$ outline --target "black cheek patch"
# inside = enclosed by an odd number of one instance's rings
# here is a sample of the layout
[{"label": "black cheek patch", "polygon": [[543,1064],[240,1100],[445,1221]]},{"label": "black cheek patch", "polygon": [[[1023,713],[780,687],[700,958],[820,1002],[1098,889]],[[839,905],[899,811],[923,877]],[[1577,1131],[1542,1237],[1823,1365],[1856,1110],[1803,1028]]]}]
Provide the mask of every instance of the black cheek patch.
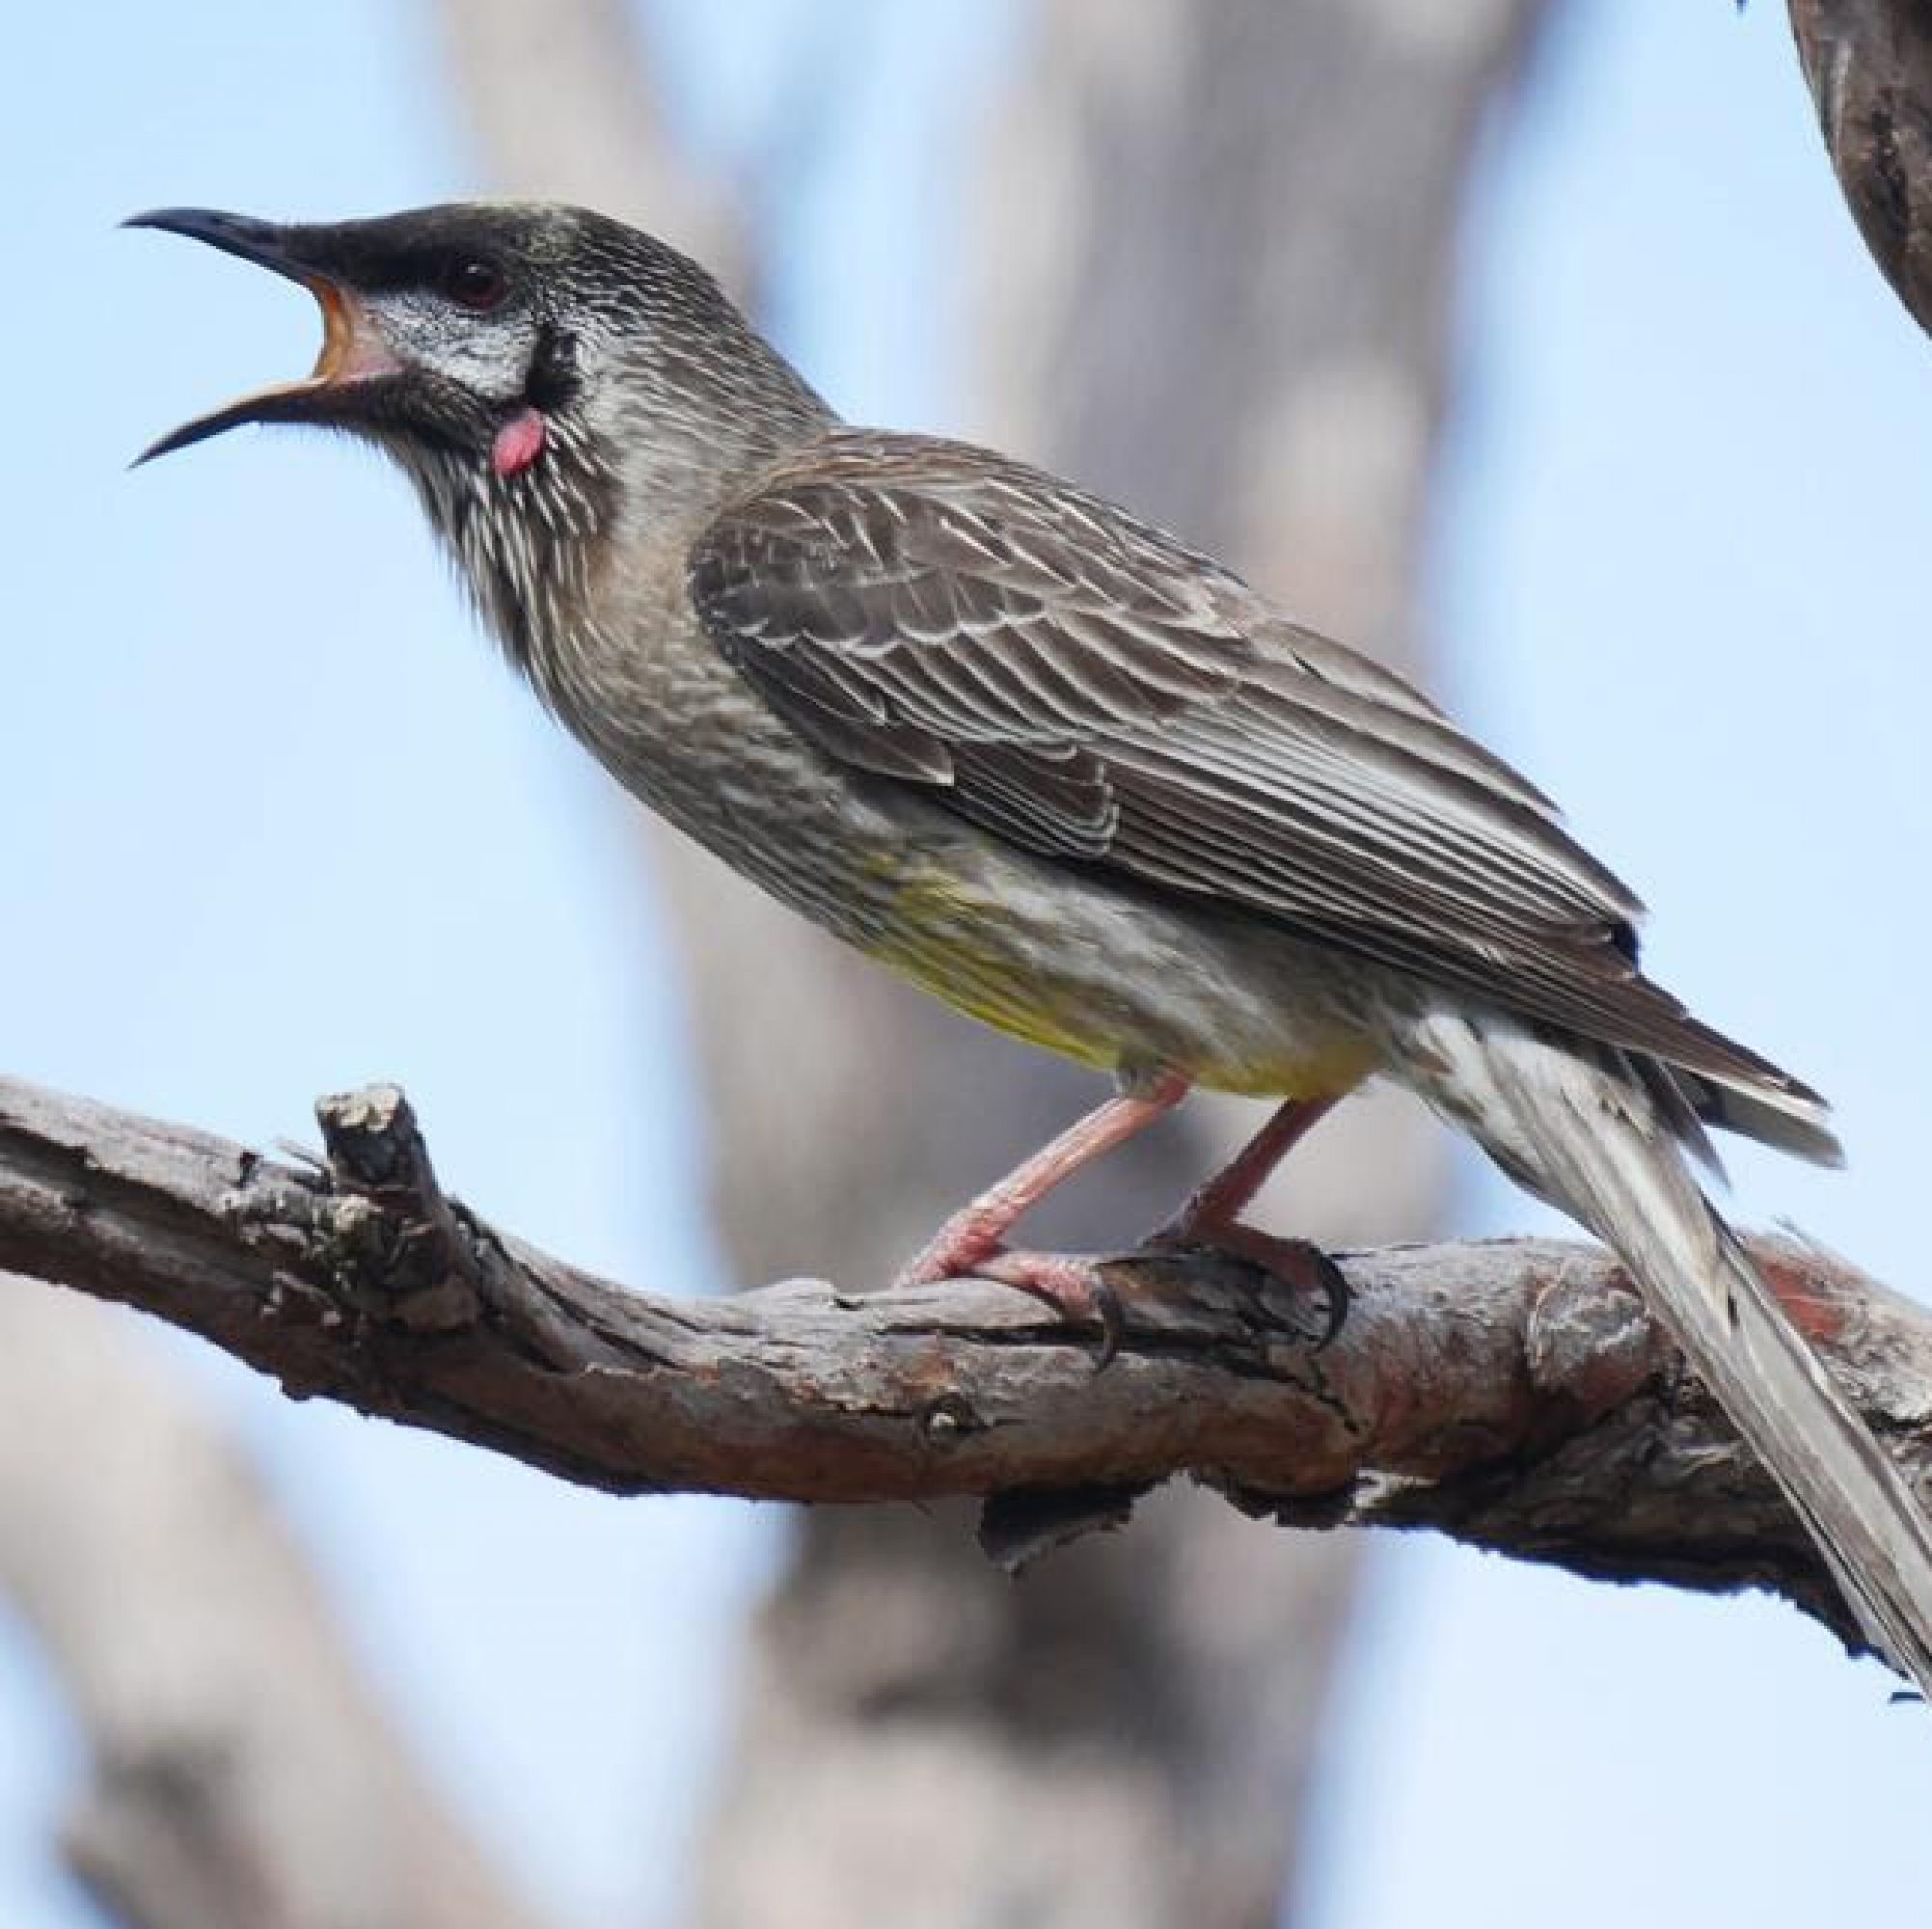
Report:
[{"label": "black cheek patch", "polygon": [[565,332],[547,323],[541,329],[526,380],[522,400],[547,416],[568,407],[580,392],[582,381],[575,341]]}]

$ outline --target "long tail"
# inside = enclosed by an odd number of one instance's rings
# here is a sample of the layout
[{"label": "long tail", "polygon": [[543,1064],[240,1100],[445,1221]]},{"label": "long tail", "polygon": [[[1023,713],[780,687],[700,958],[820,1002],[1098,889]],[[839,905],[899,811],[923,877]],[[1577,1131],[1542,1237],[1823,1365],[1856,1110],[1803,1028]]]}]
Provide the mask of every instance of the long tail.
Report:
[{"label": "long tail", "polygon": [[1932,1524],[1898,1470],[1797,1329],[1735,1236],[1701,1192],[1685,1155],[1686,1118],[1670,1101],[1671,1087],[1610,1048],[1553,1043],[1505,1019],[1436,1014],[1403,1027],[1397,1074],[1471,1133],[1510,1175],[1588,1228],[1619,1254],[1660,1320],[1778,1483],[1809,1531],[1873,1645],[1932,1700]]}]

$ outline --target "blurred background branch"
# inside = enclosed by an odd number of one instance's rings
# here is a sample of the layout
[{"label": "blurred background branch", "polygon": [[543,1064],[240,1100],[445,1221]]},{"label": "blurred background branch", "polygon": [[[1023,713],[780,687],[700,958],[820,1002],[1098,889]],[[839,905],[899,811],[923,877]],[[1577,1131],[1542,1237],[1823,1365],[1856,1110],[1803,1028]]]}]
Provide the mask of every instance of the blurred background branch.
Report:
[{"label": "blurred background branch", "polygon": [[355,1659],[316,1579],[246,1458],[112,1313],[26,1280],[0,1277],[0,1589],[23,1616],[58,1674],[86,1737],[92,1779],[65,1826],[68,1864],[109,1917],[135,1929],[538,1929],[542,1919],[517,1895],[431,1788]]},{"label": "blurred background branch", "polygon": [[[967,302],[976,432],[1119,497],[1293,597],[1301,613],[1414,668],[1419,649],[1409,619],[1422,519],[1447,382],[1451,264],[1471,159],[1544,11],[1540,0],[1419,14],[1379,5],[1045,0],[1020,11],[1013,95],[985,129],[976,239],[933,296]],[[946,1512],[812,1515],[758,1629],[707,1862],[706,1921],[844,1925],[856,1895],[918,1900],[934,1929],[1015,1914],[1041,1924],[1242,1926],[1273,1920],[1296,1859],[1297,1815],[1316,1768],[1327,1686],[1347,1627],[1356,1556],[1347,1542],[1271,1538],[1174,1493],[1129,1543],[1084,1544],[1016,1589],[982,1566]],[[702,1044],[717,1209],[734,1277],[882,1278],[961,1195],[1089,1102],[1090,1082],[924,1004],[661,833],[653,843]],[[562,191],[672,231],[702,192],[671,179],[660,103],[633,170],[614,142],[576,143],[548,103],[566,98],[590,125],[639,124],[639,74],[608,59],[610,0],[556,0],[541,10],[445,0],[440,15],[452,68],[494,176],[511,192]],[[1420,1234],[1435,1215],[1442,1167],[1413,1118],[1380,1102],[1356,1107],[1294,1172],[1296,1224],[1327,1239]],[[1136,1157],[1113,1159],[1040,1236],[1093,1245],[1199,1177],[1214,1149],[1192,1120]]]}]

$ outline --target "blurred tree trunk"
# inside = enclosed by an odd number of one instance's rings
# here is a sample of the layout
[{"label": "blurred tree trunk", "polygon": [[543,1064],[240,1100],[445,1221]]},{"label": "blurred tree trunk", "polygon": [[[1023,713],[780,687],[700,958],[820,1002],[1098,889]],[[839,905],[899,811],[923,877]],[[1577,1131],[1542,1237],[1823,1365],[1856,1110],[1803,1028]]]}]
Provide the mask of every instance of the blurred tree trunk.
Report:
[{"label": "blurred tree trunk", "polygon": [[[1408,616],[1446,377],[1449,294],[1464,186],[1488,107],[1512,78],[1545,0],[1426,7],[1409,0],[1046,0],[1028,9],[1011,106],[990,129],[974,303],[984,436],[1075,475],[1243,564],[1312,621],[1410,662]],[[1016,1585],[984,1563],[963,1512],[818,1510],[803,1522],[793,1564],[754,1630],[738,1732],[708,1846],[700,1917],[718,1925],[837,1925],[888,1914],[928,1923],[1260,1925],[1276,1919],[1353,1584],[1354,1545],[1246,1529],[1217,1503],[1177,1494],[1147,1506],[1128,1533],[1067,1550]],[[738,1278],[881,1276],[949,1208],[1094,1099],[1093,1081],[971,1028],[852,959],[666,834],[653,849],[685,950],[714,1140],[718,1218]],[[627,26],[616,1],[444,0],[443,18],[475,123],[507,186],[592,201],[717,258],[719,223],[639,105],[638,70],[613,62]],[[1292,1223],[1329,1240],[1419,1235],[1439,1198],[1441,1164],[1409,1113],[1376,1100],[1353,1105],[1293,1167]],[[1218,1110],[1115,1159],[1041,1221],[1044,1237],[1116,1243],[1140,1229],[1148,1199],[1183,1192],[1239,1126]],[[798,1119],[839,1122],[801,1139]]]},{"label": "blurred tree trunk", "polygon": [[255,1469],[120,1315],[33,1281],[0,1277],[0,1589],[42,1650],[85,1741],[91,1770],[63,1830],[67,1862],[108,1920],[145,1929],[537,1929],[541,1922],[449,1811],[406,1745]]}]

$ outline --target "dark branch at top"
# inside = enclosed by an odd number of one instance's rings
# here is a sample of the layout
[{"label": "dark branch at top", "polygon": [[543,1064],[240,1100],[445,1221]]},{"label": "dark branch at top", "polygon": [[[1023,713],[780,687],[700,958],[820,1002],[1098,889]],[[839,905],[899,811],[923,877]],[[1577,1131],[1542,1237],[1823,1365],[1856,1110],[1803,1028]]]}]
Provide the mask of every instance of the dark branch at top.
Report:
[{"label": "dark branch at top", "polygon": [[1887,278],[1919,326],[1932,333],[1932,13],[1921,0],[1790,0],[1790,11],[1804,70],[1814,96],[1830,157],[1861,233]]}]

